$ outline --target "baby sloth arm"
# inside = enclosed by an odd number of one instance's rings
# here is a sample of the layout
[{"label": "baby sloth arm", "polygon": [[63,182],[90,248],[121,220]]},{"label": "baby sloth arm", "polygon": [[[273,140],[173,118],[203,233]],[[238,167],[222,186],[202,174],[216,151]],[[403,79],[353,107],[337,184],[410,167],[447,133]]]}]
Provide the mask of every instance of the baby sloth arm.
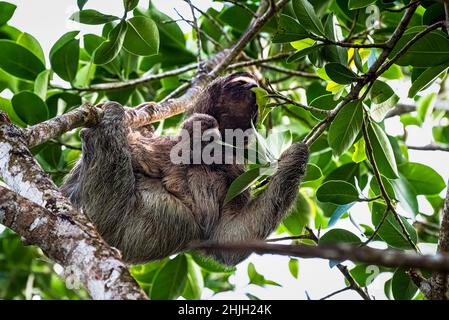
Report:
[{"label": "baby sloth arm", "polygon": [[[219,243],[234,242],[244,243],[246,241],[251,240],[264,239],[272,233],[288,212],[298,193],[299,185],[301,180],[304,175],[308,158],[308,146],[302,143],[296,143],[284,152],[279,161],[278,170],[271,178],[271,180],[266,189],[257,197],[251,200],[240,212],[224,214],[211,240]],[[212,254],[218,260],[229,265],[234,265],[245,259],[251,253],[239,252],[221,252],[217,251]]]}]

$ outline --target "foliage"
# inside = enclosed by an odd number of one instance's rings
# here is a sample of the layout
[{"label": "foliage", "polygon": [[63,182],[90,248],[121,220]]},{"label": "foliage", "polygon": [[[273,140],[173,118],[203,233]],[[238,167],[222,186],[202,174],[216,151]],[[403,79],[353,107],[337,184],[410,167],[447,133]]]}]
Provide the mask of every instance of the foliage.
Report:
[{"label": "foliage", "polygon": [[[390,135],[384,123],[399,102],[398,82],[407,87],[407,96],[415,101],[416,112],[402,111],[399,117],[405,133],[410,126],[422,127],[432,125],[434,144],[449,146],[449,113],[434,106],[445,98],[443,88],[449,66],[449,38],[445,28],[437,28],[416,41],[403,55],[394,60],[401,49],[428,26],[445,18],[443,4],[436,0],[425,0],[417,9],[404,33],[389,55],[392,63],[371,86],[364,86],[358,99],[348,103],[336,114],[325,131],[310,147],[311,154],[306,176],[292,212],[275,233],[296,236],[304,233],[306,225],[313,229],[325,229],[319,244],[351,243],[360,244],[371,237],[389,247],[412,250],[415,244],[426,243],[437,244],[435,231],[416,227],[416,221],[425,226],[438,224],[443,202],[440,194],[446,185],[440,174],[429,166],[409,160],[407,135]],[[100,34],[82,34],[77,30],[64,33],[46,56],[36,38],[8,24],[17,7],[6,2],[0,2],[0,106],[19,127],[27,127],[70,111],[85,101],[95,104],[105,100],[114,100],[134,107],[146,101],[160,101],[181,84],[195,75],[195,70],[118,89],[94,90],[96,84],[111,84],[139,78],[147,73],[155,74],[185,66],[196,61],[195,38],[200,37],[203,55],[209,57],[232,44],[248,27],[259,0],[246,0],[244,6],[224,3],[220,10],[211,9],[199,17],[200,35],[194,31],[184,34],[178,23],[157,9],[151,2],[123,0],[123,15],[119,17],[88,8],[90,2],[77,0],[79,10],[70,17],[78,23],[101,26]],[[264,77],[270,81],[273,92],[257,89],[256,93],[261,115],[257,128],[261,132],[271,132],[267,137],[257,135],[261,162],[252,164],[244,175],[235,180],[228,193],[227,202],[249,187],[255,194],[264,189],[267,177],[271,175],[282,152],[292,141],[299,141],[342,104],[361,78],[365,77],[401,20],[405,10],[393,10],[409,5],[409,0],[388,1],[380,0],[292,0],[245,48],[246,55],[252,59],[286,53],[290,56],[261,66]],[[132,274],[152,299],[199,299],[205,287],[216,293],[234,289],[229,279],[236,271],[195,253],[183,254],[131,268]],[[5,229],[0,235],[0,298],[87,299],[84,290],[69,291],[54,270],[54,266],[35,248],[21,246],[20,237]],[[32,150],[42,167],[59,184],[81,154],[78,132],[71,132]],[[418,291],[406,271],[380,267],[380,272],[390,274],[385,286],[390,299],[413,299]],[[251,262],[248,267],[249,284],[262,286],[279,284],[264,277]],[[356,233],[341,227],[354,214],[368,216],[371,224],[356,225]],[[350,271],[359,286],[367,287],[367,266],[357,265]],[[176,116],[158,123],[158,130],[170,134],[183,118]],[[301,281],[300,260],[291,259],[288,266],[292,276]],[[378,25],[369,27],[371,4],[379,9]],[[405,214],[397,218],[387,205],[388,201],[399,206]],[[364,212],[352,212],[354,205],[361,202],[369,204]],[[424,213],[418,195],[434,210]],[[300,71],[319,77],[301,77]]]}]

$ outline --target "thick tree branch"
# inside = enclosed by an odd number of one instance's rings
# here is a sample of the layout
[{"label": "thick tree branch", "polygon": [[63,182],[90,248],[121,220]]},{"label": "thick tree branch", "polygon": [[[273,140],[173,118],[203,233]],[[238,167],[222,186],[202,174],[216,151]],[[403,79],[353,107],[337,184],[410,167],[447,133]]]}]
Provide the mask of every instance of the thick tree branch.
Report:
[{"label": "thick tree branch", "polygon": [[12,191],[0,188],[0,217],[3,222],[24,237],[30,242],[39,245],[45,252],[73,274],[79,280],[94,299],[146,299],[145,295],[131,276],[123,263],[117,250],[113,249],[103,241],[90,221],[82,214],[73,208],[68,200],[59,191],[52,181],[41,169],[29,151],[22,131],[10,123],[0,122],[0,175]]},{"label": "thick tree branch", "polygon": [[[437,252],[440,253],[449,253],[449,190],[448,188],[445,200],[444,205],[440,230],[439,234],[439,238]],[[448,280],[448,273],[441,273],[435,272],[432,276],[430,280],[431,288],[430,299],[437,300],[447,300]]]},{"label": "thick tree branch", "polygon": [[410,268],[430,270],[449,273],[449,254],[424,255],[409,251],[402,251],[391,249],[382,250],[369,247],[352,246],[344,244],[329,246],[293,245],[273,244],[262,241],[252,241],[245,243],[232,243],[222,244],[204,243],[196,246],[192,249],[211,250],[236,251],[253,252],[259,254],[271,254],[293,256],[303,258],[317,258],[341,261],[349,260],[355,262],[371,265],[377,265],[396,268]]}]

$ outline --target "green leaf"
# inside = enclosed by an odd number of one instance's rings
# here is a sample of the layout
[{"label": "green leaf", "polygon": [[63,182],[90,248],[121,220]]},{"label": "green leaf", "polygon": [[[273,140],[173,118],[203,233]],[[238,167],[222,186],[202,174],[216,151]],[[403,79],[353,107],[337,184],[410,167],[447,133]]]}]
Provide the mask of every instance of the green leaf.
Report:
[{"label": "green leaf", "polygon": [[279,28],[272,40],[273,43],[284,43],[291,42],[310,37],[308,33],[295,19],[290,16],[283,14],[281,14],[279,21]]},{"label": "green leaf", "polygon": [[349,0],[349,4],[348,6],[350,10],[358,9],[366,7],[370,5],[371,4],[375,3],[378,0]]},{"label": "green leaf", "polygon": [[401,69],[398,65],[394,64],[393,64],[381,75],[383,78],[391,80],[399,79],[403,78],[403,74]]},{"label": "green leaf", "polygon": [[411,300],[415,295],[418,289],[411,279],[411,278],[405,271],[401,269],[397,269],[394,274],[392,279],[391,288],[394,299],[399,300]]},{"label": "green leaf", "polygon": [[340,155],[347,151],[350,146],[352,146],[356,138],[360,131],[363,121],[363,103],[359,100],[351,102],[342,109],[337,115],[329,128],[328,141],[329,145],[334,151],[335,155]]},{"label": "green leaf", "polygon": [[17,38],[16,42],[29,50],[37,57],[41,60],[44,65],[45,65],[45,56],[42,48],[38,41],[31,35],[25,32],[24,32]]},{"label": "green leaf", "polygon": [[82,10],[87,2],[89,0],[77,0],[77,5],[80,11],[81,10]]},{"label": "green leaf", "polygon": [[281,285],[273,281],[265,279],[265,278],[262,274],[258,273],[253,263],[249,263],[248,266],[247,272],[249,277],[250,283],[251,284],[257,285],[263,287],[268,284],[268,285],[272,285],[279,286]]},{"label": "green leaf", "polygon": [[175,258],[169,261],[160,269],[155,278],[152,286],[150,295],[152,300],[169,300],[178,298],[182,294],[187,278],[187,260],[184,254],[180,254]]},{"label": "green leaf", "polygon": [[307,166],[306,173],[302,181],[304,182],[309,181],[314,181],[320,179],[322,176],[322,172],[320,168],[316,165],[311,163],[308,163]]},{"label": "green leaf", "polygon": [[[411,65],[417,67],[431,67],[443,64],[449,61],[449,40],[446,34],[439,30],[434,30],[424,36],[409,48],[406,53],[397,60],[396,64],[403,66]],[[408,42],[417,34],[421,31],[425,29],[425,26],[416,26],[408,29],[400,39],[391,53],[389,57],[391,58]]]},{"label": "green leaf", "polygon": [[432,168],[420,163],[413,162],[409,162],[400,166],[399,169],[401,173],[410,183],[417,194],[426,195],[430,195],[439,194],[445,187],[445,182],[441,176]]},{"label": "green leaf", "polygon": [[287,62],[290,63],[295,62],[314,52],[323,46],[322,44],[317,44],[319,45],[314,45],[310,47],[308,47],[302,50],[296,52],[287,58]]},{"label": "green leaf", "polygon": [[16,5],[6,2],[2,1],[0,3],[0,26],[1,26],[7,23],[12,17],[17,7]]},{"label": "green leaf", "polygon": [[124,7],[127,12],[128,12],[136,8],[139,3],[139,0],[123,0]]},{"label": "green leaf", "polygon": [[304,228],[309,222],[310,217],[314,213],[311,211],[315,210],[311,207],[311,203],[300,191],[296,199],[295,204],[290,212],[290,214],[284,219],[282,223],[290,235],[297,235],[302,233]]},{"label": "green leaf", "polygon": [[360,165],[359,165],[355,163],[347,163],[343,165],[342,165],[329,173],[326,177],[324,181],[325,182],[333,180],[340,180],[351,183],[353,185],[355,185],[355,178],[359,179],[360,171]]},{"label": "green leaf", "polygon": [[34,84],[34,93],[40,97],[41,99],[45,100],[48,88],[48,86],[51,74],[51,70],[45,70],[38,75]]},{"label": "green leaf", "polygon": [[[411,245],[408,241],[405,235],[403,234],[402,229],[398,222],[394,216],[394,213],[390,212],[389,211],[388,215],[383,224],[380,228],[378,234],[388,245],[398,249],[412,249]],[[372,202],[372,222],[374,226],[378,227],[382,219],[385,212],[386,206],[383,204],[376,202]],[[412,242],[416,244],[417,240],[417,235],[416,231],[404,217],[400,216],[400,218],[412,240]]]},{"label": "green leaf", "polygon": [[20,118],[23,121],[29,125],[33,125],[44,121],[48,119],[49,114],[48,109],[44,101],[40,97],[35,94],[31,92],[26,91],[22,91],[14,96],[11,101],[14,109],[16,113]]},{"label": "green leaf", "polygon": [[417,118],[421,124],[431,115],[437,96],[437,92],[433,92],[429,94],[420,98],[417,103]]},{"label": "green leaf", "polygon": [[313,6],[306,0],[293,0],[293,7],[294,11],[299,23],[305,27],[309,31],[314,33],[318,35],[325,36],[324,28],[321,21],[317,15]]},{"label": "green leaf", "polygon": [[26,123],[23,122],[16,113],[12,106],[11,101],[0,96],[0,110],[6,112],[10,120],[15,124],[20,126],[21,127],[26,127]]},{"label": "green leaf", "polygon": [[123,44],[124,48],[128,51],[136,55],[145,56],[153,55],[158,53],[159,49],[159,34],[157,26],[154,21],[149,18],[142,16],[138,16],[132,18],[127,21],[128,26]]},{"label": "green leaf", "polygon": [[378,124],[371,122],[368,127],[368,136],[370,141],[373,148],[374,158],[378,168],[383,175],[389,178],[394,179],[398,178],[398,174],[396,162],[393,150],[391,145],[387,136],[383,130]]},{"label": "green leaf", "polygon": [[50,58],[52,68],[56,74],[66,81],[71,82],[75,79],[77,73],[78,67],[80,48],[80,44],[79,39],[71,39],[66,42],[60,46],[58,43],[58,48],[52,51]]},{"label": "green leaf", "polygon": [[413,214],[415,217],[419,212],[417,196],[412,187],[408,181],[401,177],[398,179],[392,180],[391,183],[393,187],[396,196],[402,208],[407,212]]},{"label": "green leaf", "polygon": [[344,229],[340,229],[336,228],[337,229],[332,229],[325,233],[319,240],[319,244],[322,245],[332,245],[344,243],[347,244],[359,244],[361,243],[360,239],[356,235],[349,231]]},{"label": "green leaf", "polygon": [[373,103],[378,104],[379,104],[386,101],[394,95],[394,92],[392,88],[386,83],[382,81],[378,80],[376,80],[373,85],[370,92],[370,97]]},{"label": "green leaf", "polygon": [[105,64],[112,61],[119,53],[122,47],[127,29],[127,21],[122,21],[111,30],[108,36],[108,40],[104,41],[94,52],[94,63],[98,65]]},{"label": "green leaf", "polygon": [[441,65],[429,68],[419,75],[418,77],[413,83],[408,93],[408,98],[412,98],[420,91],[426,88],[431,85],[434,81],[444,73],[446,72],[449,66],[449,64],[447,63]]},{"label": "green leaf", "polygon": [[381,122],[389,111],[394,108],[399,100],[399,98],[394,92],[392,88],[386,83],[380,80],[376,80],[370,92],[370,96],[372,103],[370,110],[370,115],[373,120],[377,122]]},{"label": "green leaf", "polygon": [[339,205],[354,202],[359,200],[359,194],[356,188],[350,183],[344,181],[332,180],[321,185],[316,192],[317,199],[321,202],[328,202]]},{"label": "green leaf", "polygon": [[245,172],[234,180],[231,184],[229,188],[225,197],[224,206],[240,194],[249,188],[253,183],[257,181],[260,176],[260,168],[258,167],[249,170]]},{"label": "green leaf", "polygon": [[358,78],[357,74],[356,74],[351,70],[347,67],[339,63],[333,62],[325,65],[325,70],[330,79],[339,84],[350,84],[357,80]]},{"label": "green leaf", "polygon": [[221,273],[231,273],[237,270],[235,266],[227,266],[209,257],[203,256],[199,254],[195,253],[191,253],[190,255],[195,262],[196,263],[202,268],[210,272]]},{"label": "green leaf", "polygon": [[294,278],[298,278],[299,270],[299,263],[298,259],[291,258],[288,264],[289,270],[291,274]]},{"label": "green leaf", "polygon": [[189,300],[197,300],[201,298],[201,295],[204,288],[204,281],[203,276],[200,269],[192,260],[192,258],[188,257],[188,269],[186,285],[183,293],[183,297]]},{"label": "green leaf", "polygon": [[99,25],[114,21],[121,19],[120,18],[116,16],[104,14],[92,9],[88,9],[86,10],[82,10],[78,12],[76,12],[70,16],[70,20],[72,20],[83,24],[94,25]]},{"label": "green leaf", "polygon": [[354,163],[359,163],[367,159],[365,148],[365,140],[362,138],[354,144],[354,152],[352,156],[352,161],[356,162]]},{"label": "green leaf", "polygon": [[31,80],[33,81],[37,76],[40,73],[45,70],[45,66],[39,58],[30,51],[24,47],[12,41],[2,39],[0,42],[0,68],[12,75],[22,79]]}]

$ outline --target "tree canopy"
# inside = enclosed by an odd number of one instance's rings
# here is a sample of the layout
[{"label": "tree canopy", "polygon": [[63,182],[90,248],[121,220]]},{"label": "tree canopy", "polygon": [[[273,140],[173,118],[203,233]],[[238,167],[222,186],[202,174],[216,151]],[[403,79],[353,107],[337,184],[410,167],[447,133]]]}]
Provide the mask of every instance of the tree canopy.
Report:
[{"label": "tree canopy", "polygon": [[[184,0],[191,8],[191,17],[165,15],[151,1],[123,0],[123,15],[117,16],[96,10],[87,0],[77,0],[78,10],[69,17],[80,24],[101,26],[101,34],[81,33],[77,29],[63,34],[46,55],[31,30],[20,30],[9,23],[17,5],[0,1],[0,109],[7,115],[0,125],[11,122],[24,133],[24,140],[44,171],[58,187],[82,153],[78,128],[96,122],[97,106],[106,101],[116,101],[129,107],[144,106],[143,111],[129,121],[132,127],[152,122],[160,134],[173,134],[183,119],[183,112],[190,108],[196,94],[218,75],[245,69],[259,77],[260,87],[254,90],[260,111],[257,140],[265,156],[263,163],[250,163],[245,173],[234,181],[227,194],[227,201],[248,189],[257,194],[269,183],[269,172],[259,170],[262,166],[275,165],[281,153],[293,142],[305,141],[311,152],[306,175],[291,213],[266,243],[248,244],[248,248],[260,253],[278,253],[291,256],[288,265],[292,276],[301,282],[299,270],[302,257],[322,257],[347,280],[347,290],[354,290],[364,299],[370,299],[369,286],[378,275],[388,274],[384,294],[390,299],[441,299],[446,297],[448,267],[420,253],[431,243],[434,255],[449,251],[449,199],[444,198],[444,174],[427,165],[409,160],[410,150],[449,152],[449,110],[446,78],[449,65],[449,2],[439,0],[263,0],[221,1],[220,9],[199,9],[193,0]],[[63,279],[60,265],[45,256],[38,247],[22,245],[20,228],[3,218],[0,209],[0,222],[9,228],[0,233],[0,299],[30,299],[36,296],[46,299],[85,299],[93,295],[65,270]],[[200,299],[205,287],[217,293],[234,289],[229,279],[236,271],[192,251],[130,268],[130,273],[150,299]],[[406,134],[411,127],[430,128],[433,142],[425,146],[417,146]],[[247,272],[251,284],[270,287],[278,284],[258,272],[257,265],[250,263]],[[22,196],[29,198],[20,186],[13,186],[8,177],[11,167],[0,162],[3,186],[8,185]],[[371,248],[388,248],[396,259],[387,260],[386,255]],[[152,101],[157,102],[156,113],[144,113]],[[334,247],[336,259],[319,248]],[[390,128],[393,121],[403,134],[393,134]],[[181,23],[190,25],[188,32],[180,28]],[[243,249],[224,245],[223,250]],[[248,293],[249,300],[258,298]]]}]

